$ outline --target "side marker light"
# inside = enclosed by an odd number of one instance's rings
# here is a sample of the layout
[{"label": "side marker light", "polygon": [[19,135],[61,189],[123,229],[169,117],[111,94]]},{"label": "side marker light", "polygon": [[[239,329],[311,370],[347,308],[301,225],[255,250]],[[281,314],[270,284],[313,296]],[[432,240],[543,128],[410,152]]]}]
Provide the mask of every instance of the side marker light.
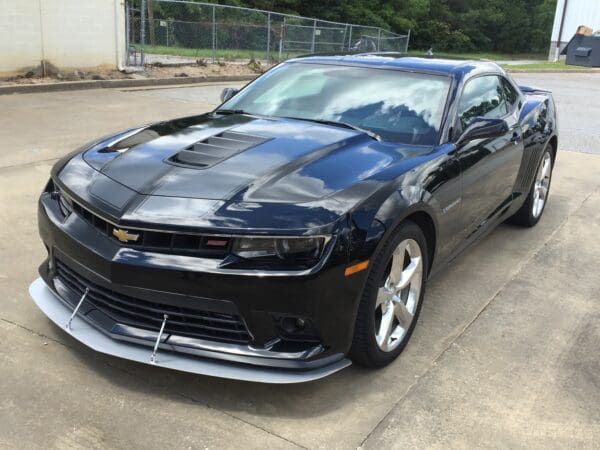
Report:
[{"label": "side marker light", "polygon": [[345,276],[349,276],[361,271],[367,269],[370,260],[366,260],[359,263],[353,265],[346,268],[344,272]]}]

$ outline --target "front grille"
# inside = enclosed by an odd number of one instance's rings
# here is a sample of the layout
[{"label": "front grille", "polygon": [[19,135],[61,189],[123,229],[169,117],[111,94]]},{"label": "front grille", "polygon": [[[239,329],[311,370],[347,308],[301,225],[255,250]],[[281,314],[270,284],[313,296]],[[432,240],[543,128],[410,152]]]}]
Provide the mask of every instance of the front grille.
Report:
[{"label": "front grille", "polygon": [[[186,254],[206,258],[224,259],[229,251],[230,238],[190,234],[121,228],[113,225],[75,202],[72,203],[73,210],[84,220],[93,226],[103,234],[118,242],[122,245],[142,250],[161,253]],[[138,238],[123,243],[113,234],[114,230],[123,230]]]},{"label": "front grille", "polygon": [[81,297],[86,287],[90,289],[85,301],[118,323],[154,331],[158,331],[163,320],[164,313],[169,315],[165,328],[165,333],[196,338],[215,340],[245,344],[250,343],[250,336],[240,316],[205,311],[151,302],[133,297],[124,295],[99,286],[89,281],[68,267],[62,261],[56,260],[56,274],[64,284],[78,296]]}]

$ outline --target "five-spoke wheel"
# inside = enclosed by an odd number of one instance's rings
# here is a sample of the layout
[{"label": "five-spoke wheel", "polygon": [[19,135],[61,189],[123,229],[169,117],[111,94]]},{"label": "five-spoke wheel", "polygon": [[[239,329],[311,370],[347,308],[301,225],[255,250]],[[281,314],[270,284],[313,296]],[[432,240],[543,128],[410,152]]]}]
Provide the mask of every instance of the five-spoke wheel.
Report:
[{"label": "five-spoke wheel", "polygon": [[405,221],[399,225],[383,243],[373,256],[357,316],[351,353],[353,361],[368,367],[381,367],[393,361],[402,351],[409,339],[417,321],[424,294],[428,265],[428,248],[423,229],[412,221]]},{"label": "five-spoke wheel", "polygon": [[537,218],[541,215],[548,195],[552,170],[552,158],[550,153],[546,152],[543,157],[541,162],[538,168],[534,185],[532,208],[532,215]]},{"label": "five-spoke wheel", "polygon": [[377,344],[382,351],[386,352],[393,351],[403,340],[414,319],[416,310],[419,302],[422,282],[422,254],[418,243],[413,239],[404,239],[394,250],[389,266],[390,270],[378,292],[375,307],[375,332]]}]

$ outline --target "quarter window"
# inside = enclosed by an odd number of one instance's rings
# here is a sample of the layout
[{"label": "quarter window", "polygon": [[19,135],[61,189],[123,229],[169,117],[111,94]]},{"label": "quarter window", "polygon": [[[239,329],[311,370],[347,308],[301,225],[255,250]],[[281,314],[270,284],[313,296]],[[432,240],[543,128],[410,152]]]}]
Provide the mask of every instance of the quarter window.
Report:
[{"label": "quarter window", "polygon": [[513,109],[519,98],[519,94],[515,89],[510,82],[503,78],[502,79],[502,83],[503,87],[504,95],[507,101],[509,110]]},{"label": "quarter window", "polygon": [[467,126],[477,117],[496,118],[500,118],[504,116],[508,113],[508,107],[505,95],[504,87],[500,78],[495,76],[484,76],[473,79],[467,82],[463,91],[461,99],[459,103],[459,116],[463,130]]}]

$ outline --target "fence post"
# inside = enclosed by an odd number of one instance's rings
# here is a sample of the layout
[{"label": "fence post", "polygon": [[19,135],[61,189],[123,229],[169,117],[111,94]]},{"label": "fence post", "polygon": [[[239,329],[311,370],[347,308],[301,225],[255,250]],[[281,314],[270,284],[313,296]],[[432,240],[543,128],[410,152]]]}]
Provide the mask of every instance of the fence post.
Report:
[{"label": "fence post", "polygon": [[345,24],[344,27],[342,42],[342,47],[341,51],[343,51],[345,50],[346,40],[347,32],[348,28],[348,24]]},{"label": "fence post", "polygon": [[411,34],[411,29],[409,29],[407,36],[405,48],[405,53],[407,53],[408,52],[409,42]]},{"label": "fence post", "polygon": [[141,0],[141,24],[140,47],[141,45],[140,56],[141,66],[144,67],[145,63],[145,34],[146,4],[146,0]]},{"label": "fence post", "polygon": [[352,47],[352,36],[353,26],[354,25],[350,24],[349,38],[348,45],[348,51],[350,51]]},{"label": "fence post", "polygon": [[126,47],[125,51],[126,57],[126,65],[129,65],[129,61],[130,57],[129,52],[129,46],[131,41],[130,30],[130,14],[129,3],[125,3],[125,43]]},{"label": "fence post", "polygon": [[281,29],[279,45],[279,62],[282,62],[283,42],[284,34],[286,30],[285,28],[286,26],[286,16],[284,16],[282,26],[281,24]]},{"label": "fence post", "polygon": [[313,23],[313,29],[311,47],[311,53],[315,53],[315,47],[316,29],[316,22],[317,24],[316,18]]},{"label": "fence post", "polygon": [[213,6],[212,9],[212,63],[214,64],[216,61],[216,15],[215,6]]},{"label": "fence post", "polygon": [[381,51],[380,50],[381,34],[381,28],[378,28],[378,35],[377,48],[377,52]]},{"label": "fence post", "polygon": [[269,12],[267,16],[267,46],[266,59],[268,65],[270,62],[270,53],[271,33],[271,13]]}]

